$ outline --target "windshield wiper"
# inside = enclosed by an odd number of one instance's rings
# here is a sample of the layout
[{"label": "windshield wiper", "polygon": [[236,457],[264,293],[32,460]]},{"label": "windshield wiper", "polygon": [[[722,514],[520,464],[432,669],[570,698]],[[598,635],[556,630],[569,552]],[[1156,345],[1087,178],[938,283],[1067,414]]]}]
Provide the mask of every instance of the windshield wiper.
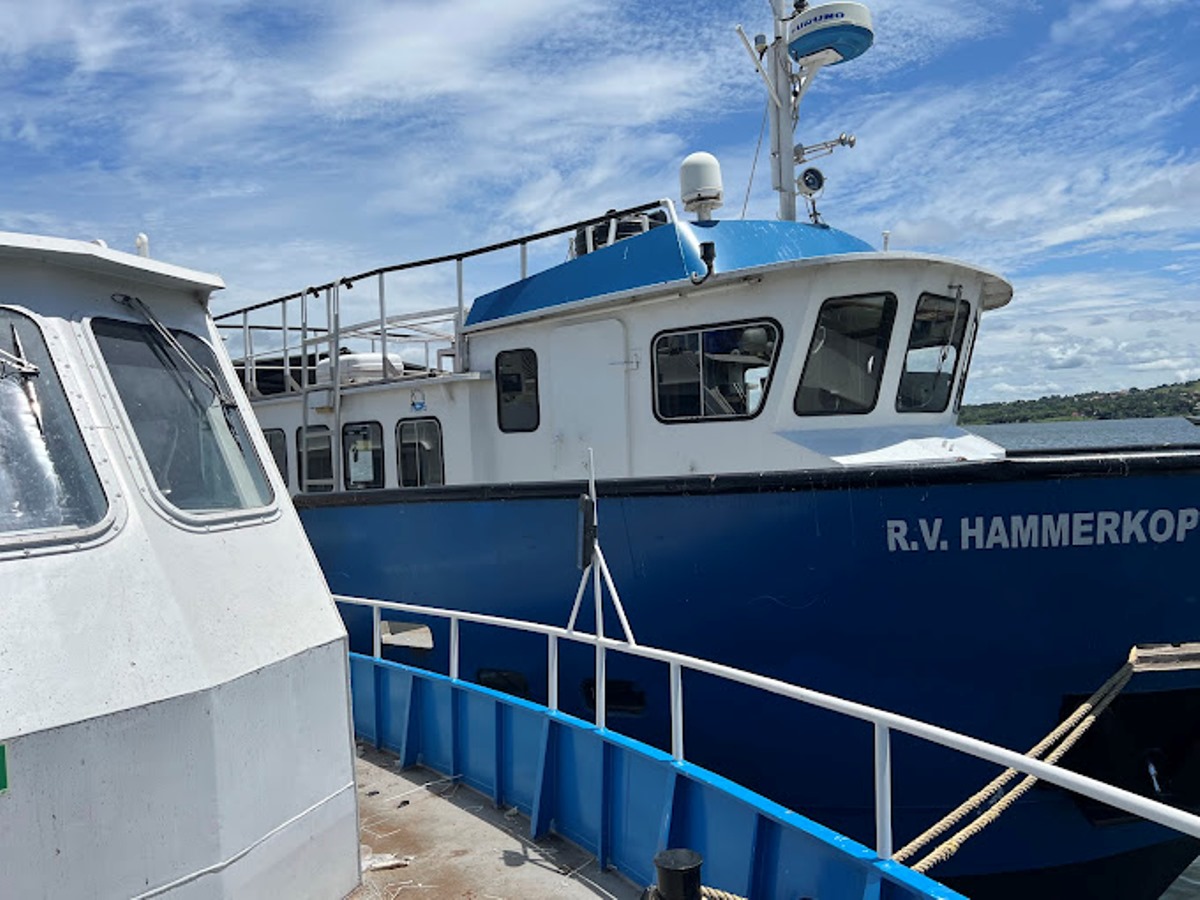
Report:
[{"label": "windshield wiper", "polygon": [[[238,409],[237,402],[224,391],[214,372],[210,368],[200,365],[140,298],[122,294],[113,294],[112,299],[132,308],[141,314],[151,326],[156,335],[204,384],[211,391],[214,400],[218,402],[226,424],[239,450],[244,453],[231,412]],[[203,406],[188,385],[188,392],[197,404]],[[176,370],[180,371],[179,365],[168,356],[166,358]]]},{"label": "windshield wiper", "polygon": [[8,377],[11,373],[19,376],[32,414],[41,435],[45,436],[41,405],[32,379],[40,374],[40,368],[27,360],[15,324],[10,324],[12,339],[12,352],[0,348],[0,377]]}]

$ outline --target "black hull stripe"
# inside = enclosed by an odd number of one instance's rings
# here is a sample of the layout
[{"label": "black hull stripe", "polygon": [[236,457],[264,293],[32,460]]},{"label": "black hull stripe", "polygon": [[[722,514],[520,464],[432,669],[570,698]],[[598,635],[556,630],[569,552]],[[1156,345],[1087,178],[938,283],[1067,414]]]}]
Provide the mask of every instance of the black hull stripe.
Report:
[{"label": "black hull stripe", "polygon": [[[1048,480],[1076,477],[1104,478],[1137,475],[1177,475],[1200,474],[1200,446],[1189,447],[1076,450],[1060,453],[1014,453],[1004,460],[942,464],[913,464],[765,473],[613,479],[599,481],[596,488],[601,497],[784,492],[951,485]],[[298,509],[460,501],[573,498],[587,491],[586,481],[569,481],[481,484],[299,495],[293,498]]]}]

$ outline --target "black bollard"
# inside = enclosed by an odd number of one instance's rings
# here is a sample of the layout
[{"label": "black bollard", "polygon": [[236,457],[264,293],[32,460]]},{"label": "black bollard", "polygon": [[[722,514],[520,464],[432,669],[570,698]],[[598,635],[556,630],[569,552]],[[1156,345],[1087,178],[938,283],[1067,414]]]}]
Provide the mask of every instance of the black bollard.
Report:
[{"label": "black bollard", "polygon": [[657,891],[662,900],[701,900],[701,875],[702,857],[698,852],[688,849],[667,849],[656,854],[654,861],[657,871]]}]

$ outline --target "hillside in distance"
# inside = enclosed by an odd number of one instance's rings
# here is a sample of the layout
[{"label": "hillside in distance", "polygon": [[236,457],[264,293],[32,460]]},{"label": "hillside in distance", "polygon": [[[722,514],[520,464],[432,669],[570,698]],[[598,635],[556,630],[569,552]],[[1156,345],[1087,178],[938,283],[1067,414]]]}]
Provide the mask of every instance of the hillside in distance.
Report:
[{"label": "hillside in distance", "polygon": [[1054,395],[1036,399],[962,406],[959,422],[964,425],[1058,421],[1124,419],[1200,415],[1200,380],[1184,383],[1164,385],[1147,389],[1132,388],[1114,392],[1096,392],[1067,396]]}]

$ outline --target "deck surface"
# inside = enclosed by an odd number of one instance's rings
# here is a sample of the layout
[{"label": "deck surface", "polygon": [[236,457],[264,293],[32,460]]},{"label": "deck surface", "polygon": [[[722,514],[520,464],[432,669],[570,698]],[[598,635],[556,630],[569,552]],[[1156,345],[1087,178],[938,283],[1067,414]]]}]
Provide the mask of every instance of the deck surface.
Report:
[{"label": "deck surface", "polygon": [[496,809],[490,799],[459,783],[422,768],[398,770],[395,757],[361,745],[356,770],[360,820],[360,840],[364,869],[362,886],[349,896],[355,900],[404,900],[414,897],[484,900],[530,900],[534,898],[561,898],[637,900],[643,891],[612,871],[600,872],[593,856],[556,836],[534,841],[529,836],[529,819],[513,810]]}]

